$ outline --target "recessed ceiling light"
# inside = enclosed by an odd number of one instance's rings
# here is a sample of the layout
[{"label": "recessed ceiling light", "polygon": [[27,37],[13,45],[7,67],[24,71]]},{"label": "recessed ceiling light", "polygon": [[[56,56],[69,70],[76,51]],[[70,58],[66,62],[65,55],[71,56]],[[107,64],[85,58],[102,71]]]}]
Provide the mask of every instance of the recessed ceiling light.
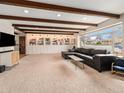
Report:
[{"label": "recessed ceiling light", "polygon": [[57,14],[57,17],[60,17],[61,15],[62,14]]},{"label": "recessed ceiling light", "polygon": [[88,18],[84,17],[83,20],[86,20]]},{"label": "recessed ceiling light", "polygon": [[28,10],[24,10],[24,13],[29,13],[29,11]]}]

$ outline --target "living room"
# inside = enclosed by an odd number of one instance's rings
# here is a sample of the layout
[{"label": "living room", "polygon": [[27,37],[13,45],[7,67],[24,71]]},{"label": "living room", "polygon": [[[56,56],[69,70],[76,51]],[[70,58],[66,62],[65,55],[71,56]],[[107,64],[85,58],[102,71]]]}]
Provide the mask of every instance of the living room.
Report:
[{"label": "living room", "polygon": [[92,93],[90,92],[99,93],[124,93],[124,4],[124,0],[111,0],[107,1],[103,0],[77,0],[79,1],[71,0],[19,0],[0,0],[0,87],[0,93],[78,93]]}]

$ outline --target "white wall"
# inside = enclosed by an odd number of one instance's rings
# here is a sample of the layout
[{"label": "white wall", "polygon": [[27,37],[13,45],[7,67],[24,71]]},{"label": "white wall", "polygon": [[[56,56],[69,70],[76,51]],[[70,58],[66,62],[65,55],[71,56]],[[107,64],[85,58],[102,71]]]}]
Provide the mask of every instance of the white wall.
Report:
[{"label": "white wall", "polygon": [[[7,20],[4,20],[0,19],[0,32],[2,32],[14,35],[14,28],[13,28],[11,23]],[[12,66],[11,61],[11,53],[13,52],[7,52],[5,53],[0,53],[0,65]],[[0,47],[0,52],[2,52],[10,50],[14,50],[14,47]]]},{"label": "white wall", "polygon": [[75,44],[76,47],[80,48],[80,37],[79,33],[75,33],[74,35],[76,39],[76,46]]},{"label": "white wall", "polygon": [[19,35],[15,35],[15,48],[14,46],[15,51],[19,51]]},{"label": "white wall", "polygon": [[60,53],[62,51],[67,51],[67,50],[72,48],[72,46],[66,45],[47,45],[49,46],[45,45],[47,46],[43,45],[37,45],[35,46],[26,46],[26,54],[36,54],[49,53]]},{"label": "white wall", "polygon": [[14,28],[12,26],[12,22],[11,24],[8,20],[4,20],[0,19],[0,32],[2,32],[14,35]]},{"label": "white wall", "polygon": [[73,39],[71,38],[75,38],[75,35],[52,35],[54,34],[50,35],[49,33],[49,35],[43,34],[26,34],[26,54],[35,54],[50,53],[60,53],[62,51],[67,51],[67,50],[72,48],[73,45],[52,45],[52,43],[49,45],[44,45],[46,44],[42,45],[29,45],[29,43],[30,39],[34,38],[38,40],[40,37],[47,38],[45,37],[49,37],[51,40],[52,42],[52,39],[56,37],[58,39],[59,39],[67,37]]}]

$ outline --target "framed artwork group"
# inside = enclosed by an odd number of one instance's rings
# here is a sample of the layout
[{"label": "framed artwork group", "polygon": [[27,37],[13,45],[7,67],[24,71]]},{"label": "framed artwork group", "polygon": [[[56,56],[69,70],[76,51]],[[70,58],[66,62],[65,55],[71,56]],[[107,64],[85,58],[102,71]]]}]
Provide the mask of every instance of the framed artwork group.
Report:
[{"label": "framed artwork group", "polygon": [[70,37],[72,38],[68,37],[59,38],[55,37],[52,38],[48,37],[43,37],[37,38],[33,37],[31,38],[30,38],[28,43],[30,44],[28,45],[75,45],[76,42],[74,37]]}]

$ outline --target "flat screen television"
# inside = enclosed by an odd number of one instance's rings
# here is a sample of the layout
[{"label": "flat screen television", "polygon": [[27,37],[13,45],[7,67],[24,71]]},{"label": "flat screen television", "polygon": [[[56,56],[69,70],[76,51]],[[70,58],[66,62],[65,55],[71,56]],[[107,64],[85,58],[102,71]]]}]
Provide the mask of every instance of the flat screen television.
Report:
[{"label": "flat screen television", "polygon": [[15,46],[15,36],[13,35],[1,32],[0,33],[0,47],[6,47],[11,46]]}]

